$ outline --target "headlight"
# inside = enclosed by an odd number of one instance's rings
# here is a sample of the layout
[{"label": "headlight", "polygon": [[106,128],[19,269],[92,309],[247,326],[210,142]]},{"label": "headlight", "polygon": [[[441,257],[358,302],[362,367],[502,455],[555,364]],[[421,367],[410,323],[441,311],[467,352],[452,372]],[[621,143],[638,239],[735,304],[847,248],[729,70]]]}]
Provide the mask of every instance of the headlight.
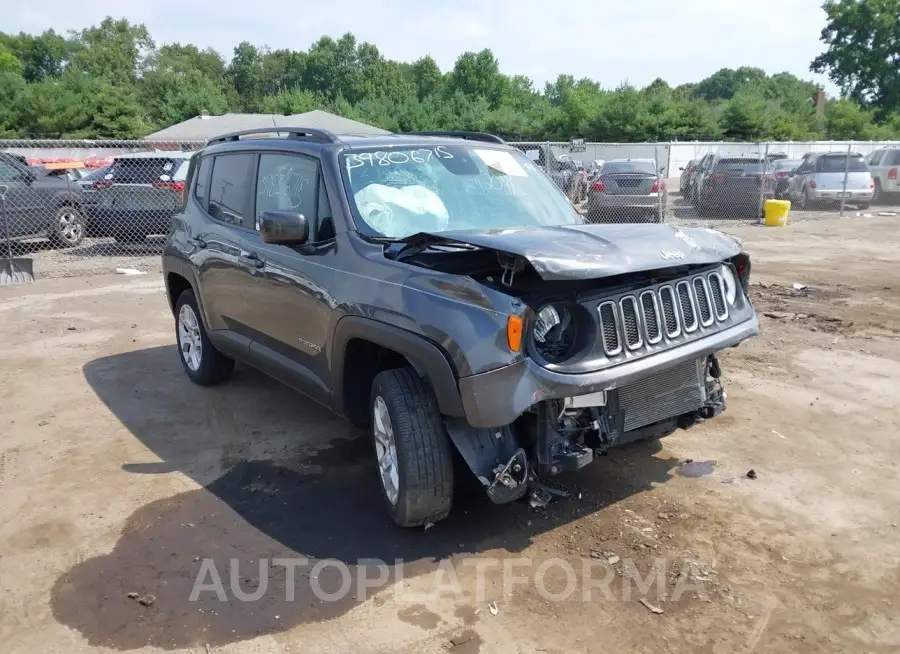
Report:
[{"label": "headlight", "polygon": [[737,284],[735,276],[730,266],[723,265],[719,271],[725,283],[725,291],[726,299],[729,305],[734,305],[736,298],[736,294]]},{"label": "headlight", "polygon": [[533,343],[536,352],[548,363],[559,363],[569,358],[575,348],[577,332],[575,319],[571,310],[563,305],[547,305],[538,312],[532,333]]}]

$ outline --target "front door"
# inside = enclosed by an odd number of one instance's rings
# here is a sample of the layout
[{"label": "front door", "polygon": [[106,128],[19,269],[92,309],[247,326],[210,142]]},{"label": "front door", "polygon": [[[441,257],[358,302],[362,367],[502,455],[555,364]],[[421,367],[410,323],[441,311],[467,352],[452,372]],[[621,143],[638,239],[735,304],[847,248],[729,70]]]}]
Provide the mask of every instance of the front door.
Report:
[{"label": "front door", "polygon": [[320,401],[326,401],[332,382],[326,357],[326,348],[334,302],[330,294],[335,250],[333,229],[329,229],[331,212],[316,159],[298,154],[264,153],[260,155],[256,187],[255,217],[265,210],[291,211],[303,214],[309,222],[311,243],[306,249],[264,243],[258,231],[252,235],[249,251],[259,262],[244,288],[244,320],[252,332],[251,360],[260,367],[273,366],[271,372],[304,393]]}]

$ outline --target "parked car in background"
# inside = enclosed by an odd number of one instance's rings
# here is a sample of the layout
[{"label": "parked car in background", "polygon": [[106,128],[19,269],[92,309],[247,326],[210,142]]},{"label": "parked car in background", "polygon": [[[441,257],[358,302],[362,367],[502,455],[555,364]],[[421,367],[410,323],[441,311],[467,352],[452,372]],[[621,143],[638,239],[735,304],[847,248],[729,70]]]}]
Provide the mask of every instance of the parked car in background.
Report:
[{"label": "parked car in background", "polygon": [[842,199],[851,203],[864,210],[869,207],[874,194],[874,180],[862,155],[858,153],[849,153],[849,163],[847,152],[816,153],[808,158],[798,167],[790,181],[789,196],[799,209],[806,209],[818,204],[824,205],[840,203]]},{"label": "parked car in background", "polygon": [[83,213],[83,195],[79,186],[70,182],[66,176],[52,175],[44,167],[23,165],[21,156],[0,153],[0,190],[5,194],[5,204],[11,237],[47,237],[55,245],[61,247],[73,247],[80,244],[85,234],[85,223]]},{"label": "parked car in background", "polygon": [[92,181],[93,201],[91,207],[92,229],[113,236],[118,243],[138,243],[144,241],[148,235],[164,235],[169,232],[171,216],[181,204],[187,171],[192,152],[166,152],[158,151],[117,156],[102,178]]},{"label": "parked car in background", "polygon": [[587,171],[567,155],[556,155],[549,144],[521,144],[513,146],[523,151],[531,161],[545,172],[573,203],[580,203],[586,199],[588,186]]},{"label": "parked car in background", "polygon": [[590,185],[587,211],[589,222],[605,222],[610,219],[614,222],[635,222],[642,221],[663,222],[667,196],[665,180],[658,172],[655,161],[651,159],[623,159],[604,162],[599,174]]},{"label": "parked car in background", "polygon": [[767,162],[755,155],[741,156],[727,156],[713,155],[708,166],[697,179],[695,183],[695,207],[701,216],[708,216],[715,212],[724,211],[756,214],[760,212],[760,203],[765,199],[774,197],[774,177]]},{"label": "parked car in background", "polygon": [[593,182],[595,178],[599,175],[603,165],[606,162],[602,159],[594,159],[591,163],[588,169],[588,181]]},{"label": "parked car in background", "polygon": [[775,179],[775,185],[774,194],[776,198],[782,199],[787,198],[790,185],[790,180],[794,175],[798,167],[803,163],[802,160],[786,159],[781,159],[772,163],[772,168]]},{"label": "parked car in background", "polygon": [[680,188],[681,196],[690,197],[691,183],[692,177],[696,171],[700,160],[690,160],[687,165],[681,168]]},{"label": "parked car in background", "polygon": [[887,200],[896,194],[900,193],[900,147],[894,146],[879,149],[870,154],[866,161],[874,181],[873,196],[873,202],[881,200]]}]

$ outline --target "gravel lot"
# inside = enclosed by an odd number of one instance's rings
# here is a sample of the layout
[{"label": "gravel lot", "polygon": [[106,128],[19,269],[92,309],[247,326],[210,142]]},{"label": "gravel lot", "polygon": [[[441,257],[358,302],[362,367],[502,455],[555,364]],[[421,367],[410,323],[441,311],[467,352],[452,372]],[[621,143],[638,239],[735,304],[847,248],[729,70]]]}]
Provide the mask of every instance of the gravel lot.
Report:
[{"label": "gravel lot", "polygon": [[[95,275],[51,280],[45,273],[34,286],[0,288],[0,427],[0,652],[78,652],[90,649],[213,652],[723,652],[897,652],[900,644],[900,459],[898,398],[900,394],[900,217],[800,220],[783,229],[733,224],[754,258],[752,297],[763,322],[763,335],[722,356],[730,407],[720,418],[652,444],[623,448],[562,482],[573,494],[540,510],[520,504],[500,508],[477,496],[460,498],[451,517],[426,531],[396,530],[377,503],[372,455],[360,432],[252,370],[239,367],[231,383],[214,391],[191,386],[181,370],[156,260],[149,256],[146,276]],[[284,567],[257,601],[239,602],[229,585],[229,559],[241,562],[235,580],[246,593],[263,586],[259,560],[298,556],[346,563],[352,573],[366,572],[359,559],[404,560],[388,568],[384,588],[366,597],[355,591],[323,603],[310,590],[314,582],[333,589],[341,584],[334,568],[298,571],[293,601],[286,598]],[[488,568],[478,588],[475,563],[526,558],[532,563],[515,573],[528,578],[506,594],[501,566]],[[190,602],[191,591],[205,561],[212,560],[228,592],[224,602],[208,590]],[[559,565],[539,578],[534,569],[555,558],[572,564],[578,592],[555,602],[546,591],[562,593],[568,580]],[[647,580],[653,564],[665,566],[659,587],[625,595],[629,580]],[[584,599],[581,587],[609,571],[612,593]],[[447,578],[448,560],[463,591],[421,597]],[[674,590],[687,579],[692,589],[678,596]]]}]

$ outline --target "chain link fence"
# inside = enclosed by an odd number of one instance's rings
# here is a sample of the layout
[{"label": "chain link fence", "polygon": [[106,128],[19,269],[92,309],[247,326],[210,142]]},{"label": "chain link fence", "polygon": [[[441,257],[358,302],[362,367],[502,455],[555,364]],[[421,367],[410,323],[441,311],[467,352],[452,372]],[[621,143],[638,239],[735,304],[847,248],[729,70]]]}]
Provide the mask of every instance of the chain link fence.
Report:
[{"label": "chain link fence", "polygon": [[[790,200],[793,218],[866,212],[875,201],[879,211],[891,213],[900,201],[900,143],[782,144],[757,143],[697,144],[667,143],[609,144],[572,142],[511,142],[548,176],[588,220],[595,223],[651,222],[704,223],[711,221],[759,221],[769,199]],[[95,141],[0,141],[0,241],[10,244],[13,256],[32,256],[40,278],[112,272],[117,269],[160,270],[159,252],[172,215],[181,202],[190,157],[203,142]]]}]

